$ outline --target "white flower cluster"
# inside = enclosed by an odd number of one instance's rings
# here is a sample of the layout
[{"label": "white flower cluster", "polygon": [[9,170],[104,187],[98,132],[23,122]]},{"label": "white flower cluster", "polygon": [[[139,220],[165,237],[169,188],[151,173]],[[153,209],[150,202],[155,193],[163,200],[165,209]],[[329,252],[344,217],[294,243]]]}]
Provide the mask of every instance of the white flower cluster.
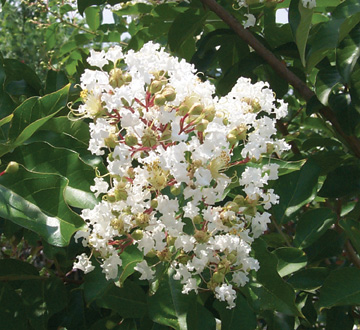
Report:
[{"label": "white flower cluster", "polygon": [[[252,241],[266,231],[271,215],[265,211],[279,201],[272,189],[266,189],[267,181],[277,179],[278,166],[270,163],[261,167],[258,162],[263,155],[279,154],[289,146],[275,137],[275,121],[287,114],[287,105],[277,100],[265,82],[251,84],[248,79],[240,78],[229,94],[221,98],[213,97],[215,91],[212,85],[199,79],[193,66],[168,54],[158,45],[149,42],[140,51],[123,54],[120,47],[111,48],[107,53],[91,51],[88,62],[99,69],[86,70],[81,78],[83,104],[77,109],[82,115],[93,119],[89,149],[93,154],[106,156],[108,174],[96,178],[92,191],[103,199],[92,209],[83,210],[82,215],[87,224],[87,230],[76,232],[76,239],[82,238],[83,245],[89,247],[100,262],[107,279],[119,277],[118,268],[122,265],[121,254],[128,246],[134,245],[144,253],[144,259],[134,267],[141,275],[141,280],[153,280],[157,264],[166,263],[175,270],[174,278],[183,283],[183,294],[190,291],[213,290],[216,298],[227,302],[230,309],[235,306],[236,293],[232,285],[241,286],[247,284],[249,271],[259,269],[259,263],[249,255]],[[90,260],[83,253],[74,267],[88,272],[92,270]],[[227,196],[229,184],[236,185],[241,193],[231,198]],[[231,166],[238,166],[241,177],[225,175]],[[111,70],[103,70],[104,66],[112,66]],[[238,158],[234,159],[234,150],[238,151]]]}]

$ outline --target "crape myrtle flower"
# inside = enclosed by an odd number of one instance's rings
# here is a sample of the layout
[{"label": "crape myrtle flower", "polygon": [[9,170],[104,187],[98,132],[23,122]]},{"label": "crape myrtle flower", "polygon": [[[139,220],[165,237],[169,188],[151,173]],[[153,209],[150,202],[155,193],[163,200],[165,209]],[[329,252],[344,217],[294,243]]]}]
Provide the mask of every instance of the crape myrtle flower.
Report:
[{"label": "crape myrtle flower", "polygon": [[[82,238],[82,244],[90,248],[91,253],[100,264],[107,279],[118,279],[123,253],[131,245],[143,253],[143,260],[134,267],[141,280],[153,280],[158,266],[165,263],[174,270],[174,278],[183,285],[182,293],[212,291],[217,299],[227,302],[229,308],[234,308],[236,295],[235,287],[244,286],[249,280],[249,272],[260,269],[258,261],[250,256],[252,242],[266,231],[271,215],[266,211],[280,200],[273,190],[267,188],[268,182],[278,178],[278,166],[270,161],[272,156],[290,148],[285,141],[276,137],[275,121],[287,115],[286,103],[277,100],[266,82],[251,83],[249,79],[240,78],[228,95],[219,98],[215,96],[215,86],[199,79],[194,66],[169,54],[157,44],[150,42],[137,52],[131,50],[125,55],[119,46],[100,52],[91,51],[88,61],[95,69],[85,71],[81,78],[83,104],[78,109],[78,115],[92,119],[89,125],[90,134],[89,149],[93,154],[104,156],[107,172],[96,176],[91,191],[102,200],[92,209],[84,209],[81,215],[88,226],[75,234],[76,241]],[[93,268],[88,256],[81,254],[73,266],[89,273]],[[238,195],[229,195],[230,185],[237,188]],[[269,162],[261,161],[266,156]],[[107,72],[102,69],[111,66]]]}]

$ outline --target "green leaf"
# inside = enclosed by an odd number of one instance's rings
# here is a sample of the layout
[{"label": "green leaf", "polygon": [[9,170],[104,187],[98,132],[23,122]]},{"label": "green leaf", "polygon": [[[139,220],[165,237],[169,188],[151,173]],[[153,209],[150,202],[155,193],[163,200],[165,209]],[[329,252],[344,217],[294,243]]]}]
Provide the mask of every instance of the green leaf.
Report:
[{"label": "green leaf", "polygon": [[135,246],[131,245],[124,250],[121,255],[122,265],[119,271],[120,275],[119,279],[120,285],[121,286],[122,286],[127,278],[135,272],[134,267],[140,262],[144,259],[143,253]]},{"label": "green leaf", "polygon": [[338,71],[336,66],[330,66],[321,69],[318,73],[316,78],[315,87],[316,94],[320,102],[325,105],[328,105],[329,96],[336,86],[341,85],[341,77]]},{"label": "green leaf", "polygon": [[295,293],[291,286],[282,280],[277,271],[277,257],[267,250],[265,242],[261,239],[257,239],[252,243],[252,248],[254,252],[254,257],[260,262],[260,268],[256,273],[256,279],[262,285],[260,286],[253,285],[251,289],[259,299],[260,308],[273,310],[274,309],[288,315],[300,316],[301,314],[295,304]]},{"label": "green leaf", "polygon": [[153,321],[179,330],[187,329],[186,317],[187,315],[189,304],[194,297],[191,295],[186,295],[182,293],[182,285],[179,281],[174,279],[173,276],[175,272],[173,269],[169,269],[167,273],[165,273],[163,277],[159,279],[159,286],[155,294],[149,297],[148,298],[149,316]]},{"label": "green leaf", "polygon": [[92,31],[96,31],[99,27],[101,23],[102,15],[101,16],[102,11],[101,11],[100,7],[88,7],[85,9],[85,13],[86,21]]},{"label": "green leaf", "polygon": [[247,302],[244,297],[239,293],[235,301],[236,305],[234,308],[230,309],[227,308],[227,303],[216,300],[213,305],[215,309],[219,312],[221,321],[221,330],[230,330],[234,329],[241,330],[251,330],[255,329],[257,325],[256,316],[253,310],[249,306]]},{"label": "green leaf", "polygon": [[11,122],[12,118],[13,118],[13,114],[11,114],[5,117],[0,120],[0,127],[10,122]]},{"label": "green leaf", "polygon": [[320,167],[310,158],[303,166],[300,171],[290,173],[281,177],[275,182],[274,187],[275,192],[280,196],[280,204],[274,206],[272,209],[273,214],[277,222],[282,223],[289,221],[289,217],[303,206],[311,201],[315,198],[317,189],[319,173],[320,173]]},{"label": "green leaf", "polygon": [[[339,330],[337,329],[346,330],[353,330],[354,328],[354,319],[352,314],[353,308],[352,306],[338,306],[332,308],[328,310],[326,310],[326,330]],[[356,325],[355,328],[356,330]]]},{"label": "green leaf", "polygon": [[296,226],[296,231],[294,241],[294,245],[300,248],[305,248],[309,246],[313,243],[319,238],[335,223],[337,219],[337,215],[331,210],[327,208],[319,208],[305,212],[307,213],[302,214]]},{"label": "green leaf", "polygon": [[48,70],[46,78],[45,90],[45,94],[53,93],[62,88],[69,83],[68,79],[63,71],[60,71]]},{"label": "green leaf", "polygon": [[326,308],[330,308],[335,306],[352,305],[360,305],[360,269],[347,267],[332,271],[325,281],[323,286],[320,291],[320,295],[319,304],[320,309]]},{"label": "green leaf", "polygon": [[295,274],[289,278],[287,282],[293,286],[295,290],[312,291],[319,289],[323,284],[330,271],[324,267],[317,267],[315,268],[311,268],[299,271]]},{"label": "green leaf", "polygon": [[9,140],[2,153],[0,147],[0,157],[6,152],[20,145],[28,139],[45,123],[65,106],[67,102],[67,97],[70,85],[67,86],[56,92],[40,98],[34,97],[27,100],[14,110],[12,119],[10,125],[9,134],[8,136]]},{"label": "green leaf", "polygon": [[[195,300],[194,299],[189,307],[189,310],[187,314],[187,329],[190,330],[215,330],[216,328],[216,322],[214,317],[212,313],[202,305]],[[223,329],[225,329],[224,325],[223,324]]]},{"label": "green leaf", "polygon": [[195,34],[198,30],[203,25],[204,21],[209,14],[202,11],[192,9],[188,9],[187,11],[178,15],[175,19],[169,30],[168,37],[168,42],[171,51],[176,52],[180,52],[182,55],[182,49],[189,41],[193,40]]},{"label": "green leaf", "polygon": [[360,56],[360,23],[349,33],[349,35],[344,38],[336,50],[336,65],[341,75],[345,82],[345,83],[349,83],[351,74],[354,68],[356,63]]},{"label": "green leaf", "polygon": [[304,252],[298,249],[291,247],[283,247],[279,248],[272,252],[277,258],[278,260],[277,270],[280,276],[283,277],[295,272],[299,270],[307,265],[307,258]]},{"label": "green leaf", "polygon": [[360,112],[360,60],[359,58],[350,76],[349,90],[351,97],[352,104],[356,109],[359,114]]},{"label": "green leaf", "polygon": [[109,290],[100,298],[96,300],[97,304],[102,307],[110,309],[116,312],[120,315],[127,318],[140,318],[146,315],[147,311],[146,297],[144,292],[142,288],[136,284],[130,281],[127,281],[124,286],[125,287],[120,288],[116,286],[111,287],[111,290]]},{"label": "green leaf", "polygon": [[352,165],[345,165],[339,167],[333,171],[329,173],[321,189],[318,194],[319,196],[324,197],[337,198],[353,194],[357,194],[360,190],[360,170],[358,166]]},{"label": "green leaf", "polygon": [[360,22],[360,3],[356,0],[347,0],[342,3],[333,11],[329,21],[322,24],[312,37],[308,52],[306,58],[308,72],[325,57],[328,51],[337,48],[339,41],[340,43],[347,34]]},{"label": "green leaf", "polygon": [[67,180],[57,175],[31,173],[20,166],[18,172],[13,174],[6,174],[0,177],[0,216],[37,233],[49,243],[56,246],[64,246],[68,245],[71,237],[75,231],[79,229],[84,225],[84,221],[76,214],[70,210],[64,199],[64,191],[67,185]]},{"label": "green leaf", "polygon": [[93,208],[98,202],[90,188],[94,183],[95,169],[82,161],[77,153],[67,149],[55,148],[46,143],[37,142],[24,146],[17,147],[14,152],[3,158],[5,162],[9,162],[14,159],[20,164],[24,165],[26,169],[32,172],[51,174],[58,174],[69,180],[68,185],[65,190],[65,199],[68,204],[74,207],[83,208]]},{"label": "green leaf", "polygon": [[89,7],[93,5],[101,5],[105,3],[107,1],[103,0],[79,0],[77,1],[78,9],[79,13],[82,15],[87,7]]},{"label": "green leaf", "polygon": [[40,91],[42,88],[42,84],[39,78],[33,70],[28,66],[26,64],[14,59],[5,59],[3,62],[6,75],[6,79],[4,85],[5,89],[9,94],[14,95],[21,95],[23,94],[29,97],[30,96],[39,95]]},{"label": "green leaf", "polygon": [[289,21],[293,34],[295,42],[298,48],[301,61],[304,67],[306,66],[305,57],[305,53],[307,41],[312,21],[313,9],[305,8],[300,0],[292,0],[289,9]]},{"label": "green leaf", "polygon": [[339,223],[339,224],[344,230],[346,234],[349,238],[352,244],[356,250],[359,255],[360,255],[360,222],[356,220],[352,219],[341,219]]}]

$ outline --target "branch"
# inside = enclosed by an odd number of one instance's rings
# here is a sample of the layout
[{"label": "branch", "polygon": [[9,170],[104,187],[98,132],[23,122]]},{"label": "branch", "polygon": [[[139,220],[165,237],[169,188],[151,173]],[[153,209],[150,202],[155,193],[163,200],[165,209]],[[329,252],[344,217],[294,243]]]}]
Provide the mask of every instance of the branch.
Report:
[{"label": "branch", "polygon": [[345,244],[345,248],[349,258],[352,263],[358,268],[360,268],[360,259],[356,253],[351,243],[350,243],[348,239]]},{"label": "branch", "polygon": [[[201,0],[203,4],[211,10],[228,25],[233,31],[259,54],[272,68],[278,75],[294,87],[307,103],[311,98],[316,97],[315,93],[297,76],[287,68],[285,64],[280,61],[276,56],[254,37],[252,33],[243,27],[241,23],[228,12],[214,0]],[[360,142],[356,137],[347,135],[342,129],[333,111],[328,107],[324,107],[318,112],[329,121],[340,136],[345,140],[349,147],[358,158],[360,158]]]}]

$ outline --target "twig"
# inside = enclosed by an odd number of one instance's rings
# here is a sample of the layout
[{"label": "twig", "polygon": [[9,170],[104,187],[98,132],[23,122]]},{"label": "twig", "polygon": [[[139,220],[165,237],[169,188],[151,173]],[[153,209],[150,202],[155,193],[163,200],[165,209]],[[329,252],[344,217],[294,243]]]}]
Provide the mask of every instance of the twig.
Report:
[{"label": "twig", "polygon": [[348,256],[351,262],[358,268],[360,268],[360,259],[354,249],[352,245],[348,239],[345,244],[345,248]]}]

